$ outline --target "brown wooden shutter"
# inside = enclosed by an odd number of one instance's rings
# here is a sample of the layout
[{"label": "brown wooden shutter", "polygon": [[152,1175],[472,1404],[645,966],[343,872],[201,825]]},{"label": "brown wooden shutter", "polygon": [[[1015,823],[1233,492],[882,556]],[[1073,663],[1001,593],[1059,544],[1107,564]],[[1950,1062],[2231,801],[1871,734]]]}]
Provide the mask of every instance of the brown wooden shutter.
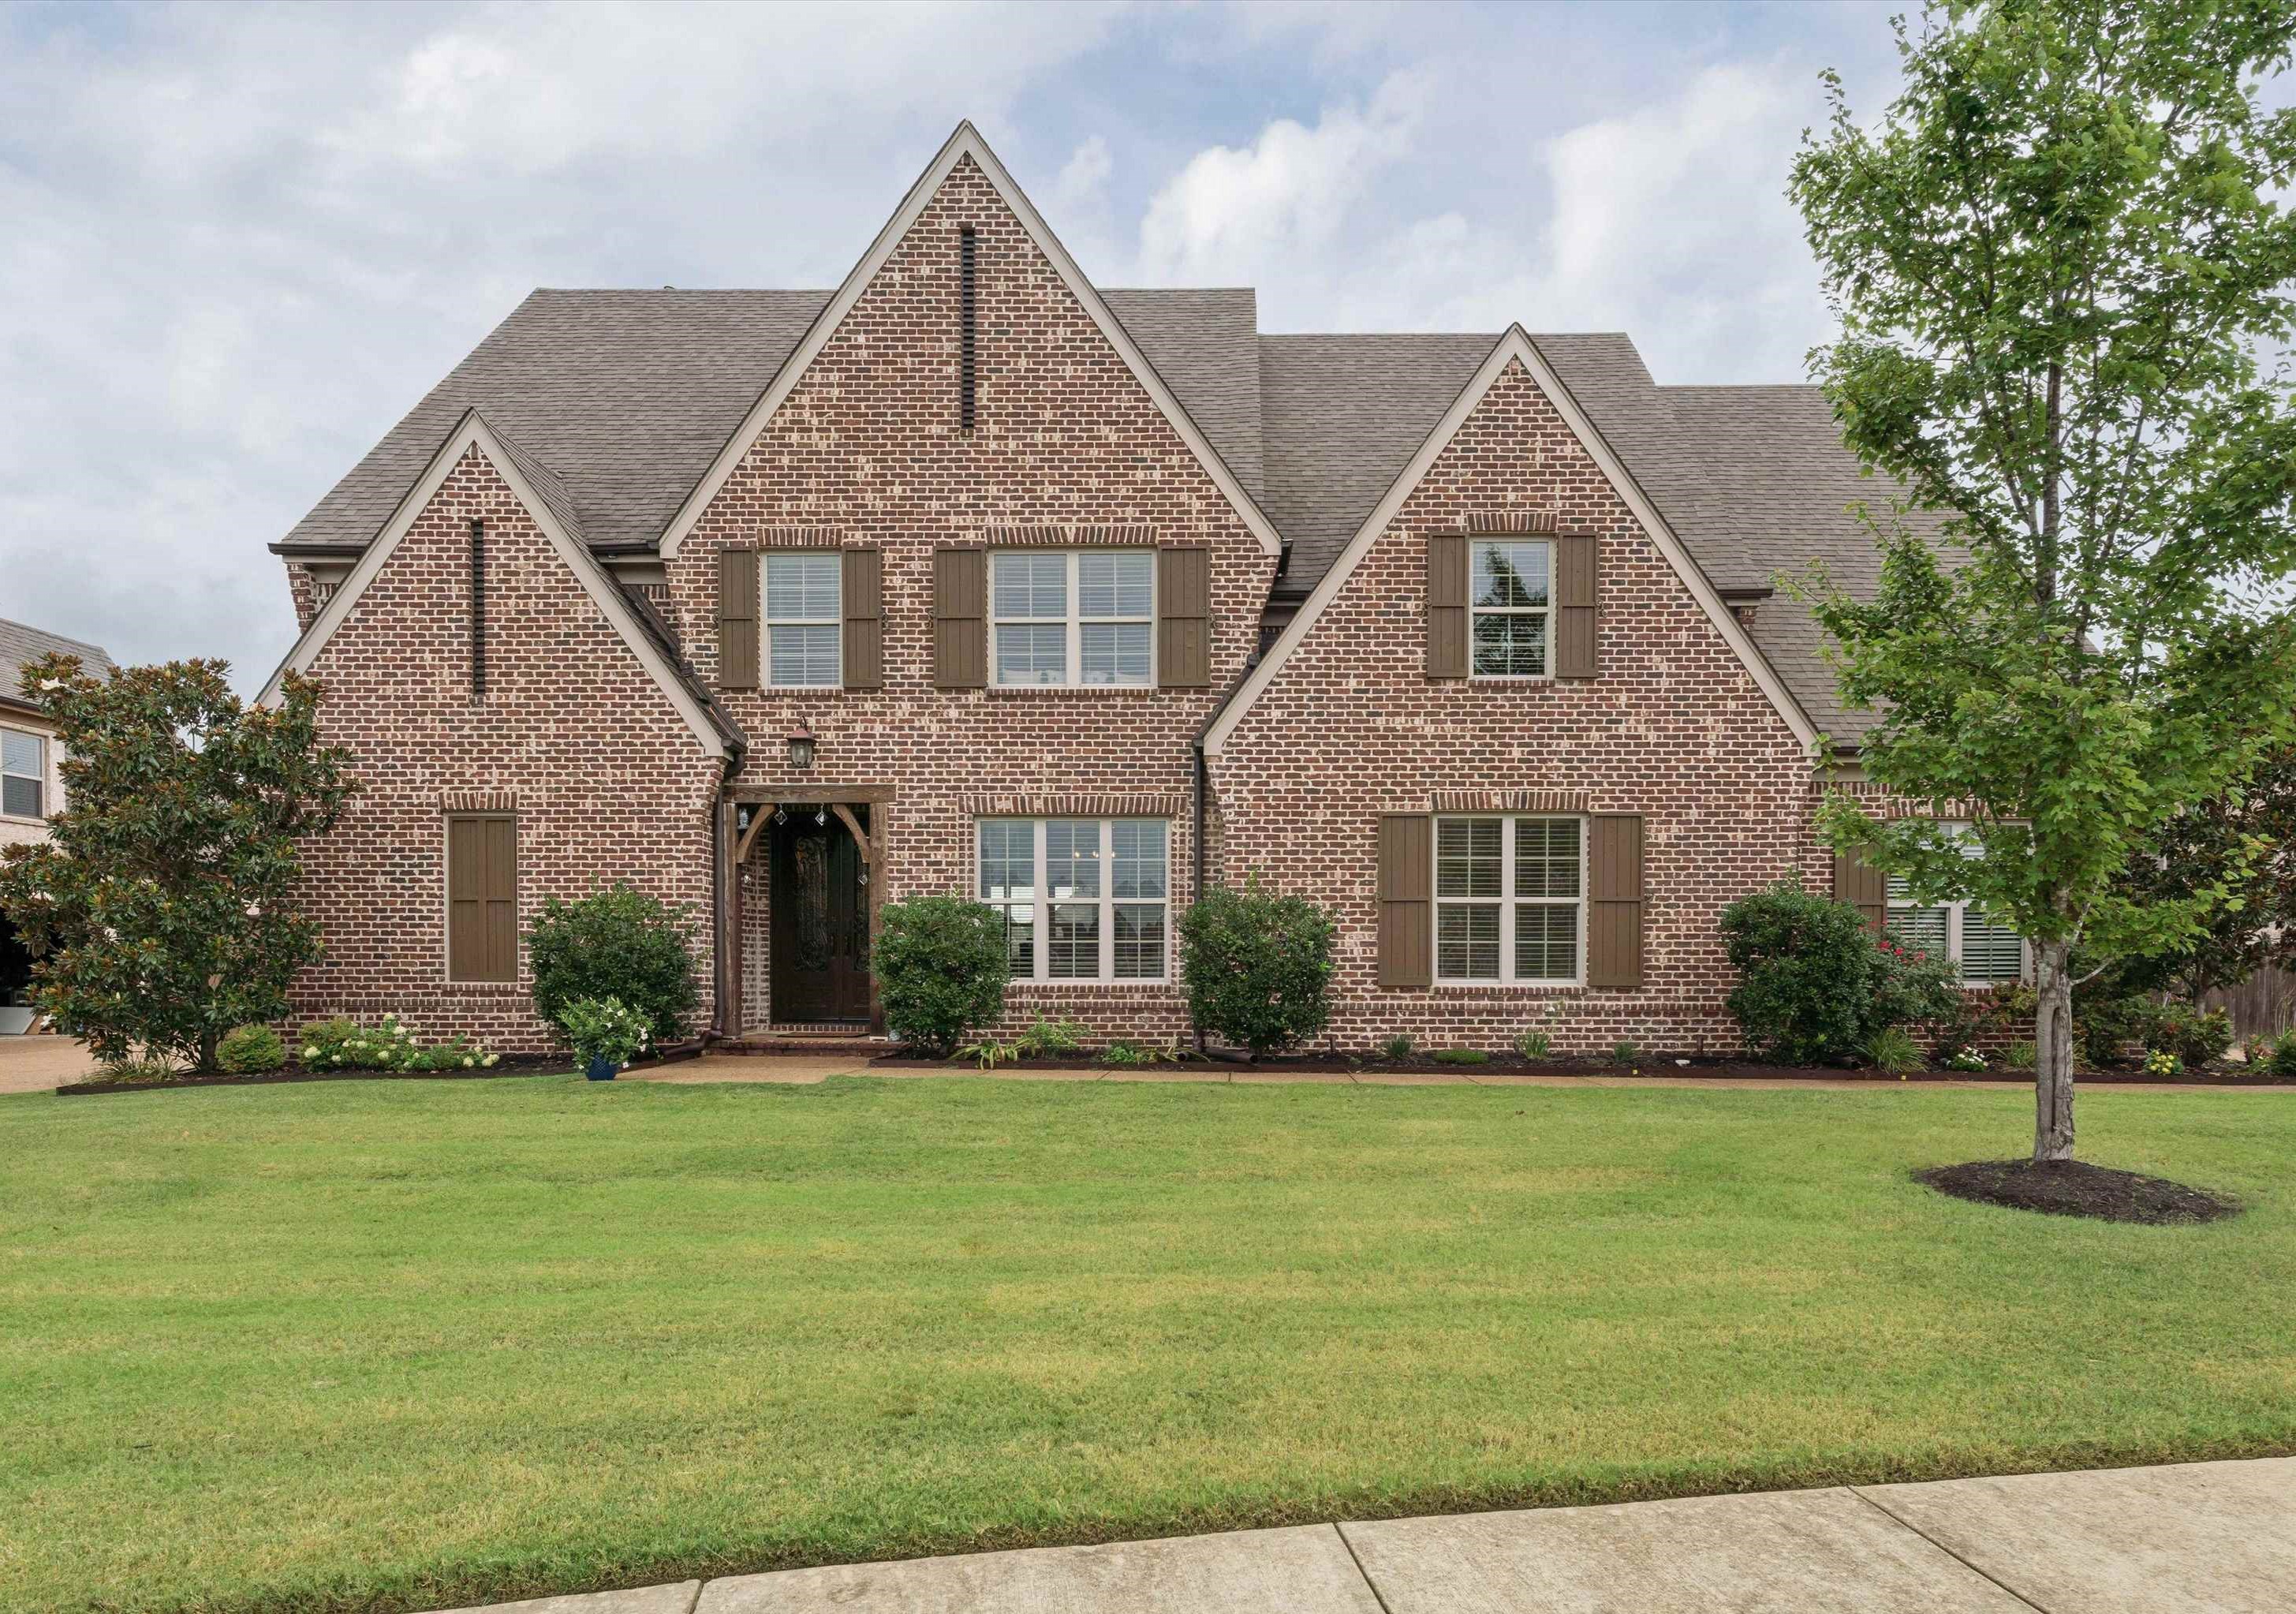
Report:
[{"label": "brown wooden shutter", "polygon": [[987,555],[981,549],[946,547],[934,551],[934,683],[942,688],[981,688],[987,684]]},{"label": "brown wooden shutter", "polygon": [[457,981],[512,981],[517,975],[516,820],[509,815],[455,815],[447,819],[448,978]]},{"label": "brown wooden shutter", "polygon": [[1439,533],[1430,535],[1427,541],[1427,582],[1426,676],[1431,678],[1465,678],[1469,674],[1468,545],[1464,534]]},{"label": "brown wooden shutter", "polygon": [[718,551],[718,592],[717,606],[720,687],[724,689],[754,689],[758,686],[760,600],[758,553],[753,549],[729,547]]},{"label": "brown wooden shutter", "polygon": [[1589,817],[1587,948],[1587,985],[1593,987],[1637,987],[1644,982],[1644,820],[1640,815],[1603,814]]},{"label": "brown wooden shutter", "polygon": [[1563,535],[1555,539],[1555,677],[1575,679],[1597,676],[1597,539],[1592,535]]},{"label": "brown wooden shutter", "polygon": [[1379,821],[1377,881],[1378,920],[1378,980],[1382,987],[1426,987],[1432,981],[1432,818],[1426,815],[1383,815]]},{"label": "brown wooden shutter", "polygon": [[849,689],[878,689],[882,684],[882,566],[881,551],[872,547],[845,549],[842,553],[842,685]]},{"label": "brown wooden shutter", "polygon": [[1834,851],[1834,897],[1857,907],[1862,919],[1877,936],[1883,932],[1887,919],[1888,881],[1886,874],[1866,859],[1862,848],[1844,848]]},{"label": "brown wooden shutter", "polygon": [[1205,687],[1210,684],[1210,550],[1200,547],[1166,547],[1158,551],[1158,626],[1157,666],[1159,684],[1169,687]]}]

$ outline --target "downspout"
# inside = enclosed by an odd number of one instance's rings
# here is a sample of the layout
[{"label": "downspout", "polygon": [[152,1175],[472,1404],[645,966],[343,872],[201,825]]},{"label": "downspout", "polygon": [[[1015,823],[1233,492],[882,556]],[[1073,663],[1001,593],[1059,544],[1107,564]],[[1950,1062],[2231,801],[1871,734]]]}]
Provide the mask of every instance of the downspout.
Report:
[{"label": "downspout", "polygon": [[1193,882],[1192,888],[1192,902],[1200,902],[1203,899],[1207,859],[1205,840],[1207,825],[1208,763],[1200,738],[1193,745]]}]

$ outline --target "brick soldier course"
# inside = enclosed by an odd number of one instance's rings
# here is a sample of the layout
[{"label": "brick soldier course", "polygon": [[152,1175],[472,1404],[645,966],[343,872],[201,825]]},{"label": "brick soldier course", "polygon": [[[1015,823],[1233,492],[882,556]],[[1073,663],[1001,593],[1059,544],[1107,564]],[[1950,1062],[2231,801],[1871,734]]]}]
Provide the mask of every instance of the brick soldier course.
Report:
[{"label": "brick soldier course", "polygon": [[[1331,908],[1341,929],[1334,1039],[1356,1046],[1389,1034],[1492,1048],[1539,1027],[1557,1048],[1730,1049],[1720,909],[1770,880],[1833,878],[1808,831],[1820,734],[1852,741],[1802,608],[1769,596],[1769,574],[1824,558],[1853,585],[1871,576],[1870,542],[1843,509],[1857,472],[1806,388],[1658,389],[1619,337],[1261,337],[1249,291],[1102,292],[1088,283],[970,126],[952,137],[841,288],[825,292],[537,292],[279,544],[305,633],[286,663],[324,679],[328,733],[354,751],[365,789],[334,833],[309,848],[309,898],[329,954],[298,986],[299,1014],[399,1012],[429,1036],[464,1030],[507,1049],[542,1044],[517,934],[542,899],[626,879],[693,909],[716,1032],[870,1020],[865,943],[884,900],[980,888],[982,822],[1030,819],[1040,885],[1077,821],[1095,823],[1103,931],[1095,979],[1014,981],[1007,1020],[1066,1016],[1104,1036],[1185,1033],[1169,931],[1199,881],[1259,879]],[[1468,954],[1435,946],[1437,818],[1452,814],[1555,819],[1583,888],[1555,934],[1567,985],[1438,979]],[[1145,684],[1001,685],[991,555],[1062,556],[1075,616],[1141,614],[1087,581],[1114,555],[1152,555],[1147,627],[1068,627],[1070,646],[1145,634],[1152,668]],[[1544,676],[1472,677],[1467,572],[1480,540],[1540,544],[1554,583]],[[812,555],[822,600],[774,623],[760,581],[776,557]],[[1131,927],[1152,925],[1160,836],[1164,969],[1144,980]],[[774,643],[827,645],[800,689],[778,684]],[[1033,946],[1084,968],[1048,917]]]}]

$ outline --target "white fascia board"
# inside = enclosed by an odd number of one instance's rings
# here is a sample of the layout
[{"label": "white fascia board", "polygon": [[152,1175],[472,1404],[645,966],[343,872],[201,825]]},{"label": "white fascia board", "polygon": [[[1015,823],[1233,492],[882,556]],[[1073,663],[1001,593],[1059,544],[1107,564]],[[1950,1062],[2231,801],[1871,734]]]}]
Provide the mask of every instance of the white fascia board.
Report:
[{"label": "white fascia board", "polygon": [[1233,473],[972,124],[961,122],[816,318],[671,520],[660,542],[660,553],[672,559],[724,484],[960,161],[970,156],[1220,491],[1269,556],[1279,555],[1283,541],[1268,518]]},{"label": "white fascia board", "polygon": [[340,586],[257,696],[258,704],[277,706],[286,672],[306,673],[466,452],[474,447],[486,456],[619,637],[671,703],[707,756],[722,759],[727,753],[718,733],[635,616],[619,589],[585,545],[563,531],[477,410],[468,411]]},{"label": "white fascia board", "polygon": [[1519,323],[1505,332],[1314,589],[1296,616],[1205,732],[1202,746],[1207,757],[1218,758],[1226,739],[1277,676],[1293,648],[1305,637],[1509,363],[1520,360],[1681,580],[1805,750],[1818,743],[1816,729],[1699,567]]}]

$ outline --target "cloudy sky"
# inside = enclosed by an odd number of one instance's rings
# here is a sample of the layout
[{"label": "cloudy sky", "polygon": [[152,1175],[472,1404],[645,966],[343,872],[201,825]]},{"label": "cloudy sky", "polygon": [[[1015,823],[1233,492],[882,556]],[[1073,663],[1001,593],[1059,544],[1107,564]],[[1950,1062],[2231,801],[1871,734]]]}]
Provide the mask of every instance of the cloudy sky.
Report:
[{"label": "cloudy sky", "polygon": [[283,573],[266,549],[532,286],[833,286],[959,118],[972,118],[1093,278],[1103,284],[1256,284],[1267,330],[1628,330],[1661,381],[1794,380],[1827,321],[1783,183],[1800,131],[1822,119],[1818,70],[1840,68],[1861,113],[1878,111],[1896,85],[1889,5],[985,4],[697,6],[645,4],[0,5],[0,614],[102,643],[124,660],[222,654],[253,688],[294,635]]}]

